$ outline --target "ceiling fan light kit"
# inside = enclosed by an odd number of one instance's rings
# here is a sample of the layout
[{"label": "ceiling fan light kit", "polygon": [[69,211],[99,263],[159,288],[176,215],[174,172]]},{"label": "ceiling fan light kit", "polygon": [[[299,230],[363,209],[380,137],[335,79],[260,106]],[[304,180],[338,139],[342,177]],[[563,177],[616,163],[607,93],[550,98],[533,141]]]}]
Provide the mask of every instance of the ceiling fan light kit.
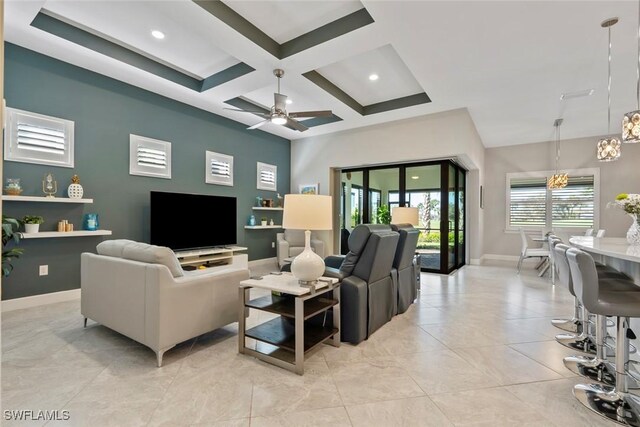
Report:
[{"label": "ceiling fan light kit", "polygon": [[325,117],[332,116],[332,110],[309,111],[295,112],[288,113],[286,109],[286,105],[291,103],[286,96],[280,92],[280,81],[284,74],[284,70],[280,69],[274,69],[273,74],[278,78],[278,84],[277,91],[274,95],[274,103],[269,112],[263,111],[253,111],[238,109],[225,108],[232,111],[250,113],[263,117],[264,120],[247,128],[250,130],[256,129],[269,122],[278,125],[286,125],[295,130],[303,132],[309,128],[296,119],[299,118]]},{"label": "ceiling fan light kit", "polygon": [[638,31],[637,35],[638,41],[638,51],[637,74],[637,110],[629,112],[624,115],[622,123],[622,141],[625,143],[636,143],[640,142],[640,4],[639,2],[638,14],[639,12],[638,21]]},{"label": "ceiling fan light kit", "polygon": [[[597,160],[604,162],[608,162],[618,160],[621,155],[621,145],[620,140],[616,137],[611,136],[600,139],[597,144],[597,151],[596,149]],[[608,29],[608,113],[608,133],[611,134],[611,45],[611,27],[618,22],[618,18],[614,17],[606,20],[601,23],[601,27]]]}]

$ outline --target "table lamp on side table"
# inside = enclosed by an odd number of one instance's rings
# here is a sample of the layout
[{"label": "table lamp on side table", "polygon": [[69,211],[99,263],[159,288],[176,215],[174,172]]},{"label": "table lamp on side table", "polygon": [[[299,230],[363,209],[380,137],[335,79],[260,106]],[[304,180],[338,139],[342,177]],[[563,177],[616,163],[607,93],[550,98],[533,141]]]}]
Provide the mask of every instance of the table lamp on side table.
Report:
[{"label": "table lamp on side table", "polygon": [[305,230],[305,247],[302,253],[296,256],[291,265],[291,271],[301,285],[312,285],[324,274],[325,268],[324,260],[312,250],[310,244],[311,230],[332,230],[332,201],[330,196],[302,194],[287,194],[284,198],[283,229],[290,229]]}]

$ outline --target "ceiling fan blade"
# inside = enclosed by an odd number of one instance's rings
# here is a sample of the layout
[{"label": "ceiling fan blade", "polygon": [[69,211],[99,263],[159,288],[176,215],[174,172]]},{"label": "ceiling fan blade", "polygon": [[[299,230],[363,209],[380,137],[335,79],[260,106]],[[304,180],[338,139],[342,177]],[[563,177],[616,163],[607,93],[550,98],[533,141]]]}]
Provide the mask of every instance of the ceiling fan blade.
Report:
[{"label": "ceiling fan blade", "polygon": [[256,129],[262,126],[268,122],[271,121],[267,119],[249,127],[246,129],[251,130]]},{"label": "ceiling fan blade", "polygon": [[303,132],[310,129],[299,122],[291,118],[288,118],[287,123],[287,124],[296,130]]},{"label": "ceiling fan blade", "polygon": [[290,118],[309,117],[328,117],[332,115],[332,111],[330,110],[322,110],[318,111],[311,111],[295,112],[289,113]]},{"label": "ceiling fan blade", "polygon": [[266,117],[270,117],[270,113],[265,111],[257,111],[243,110],[239,109],[227,108],[225,106],[224,110],[226,110],[238,112],[249,113],[259,115]]},{"label": "ceiling fan blade", "polygon": [[285,111],[286,109],[286,104],[287,96],[279,93],[274,93],[274,105],[276,110]]}]

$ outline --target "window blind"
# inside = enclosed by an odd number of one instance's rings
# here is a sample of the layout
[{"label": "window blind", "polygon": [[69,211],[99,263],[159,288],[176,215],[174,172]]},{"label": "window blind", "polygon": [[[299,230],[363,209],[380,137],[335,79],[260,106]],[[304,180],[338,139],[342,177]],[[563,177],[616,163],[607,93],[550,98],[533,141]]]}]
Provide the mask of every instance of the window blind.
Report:
[{"label": "window blind", "polygon": [[566,187],[552,191],[552,221],[553,227],[577,227],[592,228],[594,224],[594,176],[574,177],[570,176]]},{"label": "window blind", "polygon": [[167,179],[171,179],[171,143],[167,141],[163,141],[142,136],[130,134],[130,148],[129,171],[131,175],[143,176]]},{"label": "window blind", "polygon": [[537,226],[544,227],[546,223],[546,178],[540,177],[534,178],[522,178],[512,179],[510,183],[509,225],[513,227],[530,226]]},{"label": "window blind", "polygon": [[263,190],[276,191],[277,187],[277,166],[259,162],[257,162],[257,189]]},{"label": "window blind", "polygon": [[229,162],[227,162],[215,159],[211,159],[210,166],[210,173],[214,176],[221,178],[229,178],[231,175],[231,166]]},{"label": "window blind", "polygon": [[269,170],[262,170],[260,174],[260,179],[261,183],[268,185],[274,185],[275,181],[275,174],[273,171]]},{"label": "window blind", "polygon": [[138,146],[137,151],[137,165],[142,166],[155,168],[162,169],[166,169],[167,165],[167,153],[164,151],[154,149],[143,146]]},{"label": "window blind", "polygon": [[60,129],[56,129],[44,127],[18,121],[17,126],[17,145],[18,149],[36,151],[60,155],[64,155],[66,150],[65,135],[64,128]]}]

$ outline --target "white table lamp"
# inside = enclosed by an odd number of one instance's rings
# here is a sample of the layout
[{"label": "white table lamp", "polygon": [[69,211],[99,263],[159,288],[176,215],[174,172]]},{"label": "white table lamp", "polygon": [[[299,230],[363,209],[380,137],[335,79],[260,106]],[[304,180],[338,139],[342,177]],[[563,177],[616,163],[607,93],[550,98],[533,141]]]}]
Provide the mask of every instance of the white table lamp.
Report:
[{"label": "white table lamp", "polygon": [[417,207],[393,207],[392,210],[392,217],[391,224],[410,224],[414,226],[419,226],[419,216]]},{"label": "white table lamp", "polygon": [[312,250],[310,244],[311,230],[332,230],[332,201],[330,196],[302,194],[287,194],[284,198],[283,229],[290,229],[305,230],[305,246],[304,251],[295,257],[291,265],[291,271],[301,284],[309,285],[314,283],[324,274],[325,268],[324,260]]}]

